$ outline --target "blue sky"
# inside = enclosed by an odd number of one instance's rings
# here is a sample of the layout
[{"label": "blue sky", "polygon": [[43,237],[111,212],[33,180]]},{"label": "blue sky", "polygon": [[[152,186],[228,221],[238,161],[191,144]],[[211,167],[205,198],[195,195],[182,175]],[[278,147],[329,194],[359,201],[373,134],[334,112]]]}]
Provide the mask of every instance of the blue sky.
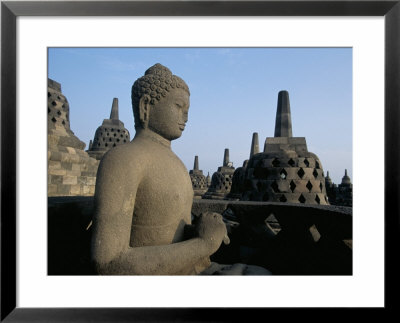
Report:
[{"label": "blue sky", "polygon": [[69,101],[71,130],[87,145],[104,119],[109,117],[113,98],[118,98],[120,119],[133,137],[135,132],[131,102],[131,87],[135,80],[143,75],[145,70],[158,62],[170,68],[173,73],[185,80],[191,90],[189,120],[181,138],[172,143],[172,148],[189,170],[193,168],[194,156],[198,154],[200,167],[205,175],[209,172],[210,176],[222,165],[224,149],[229,147],[231,160],[237,168],[249,157],[252,134],[258,131],[261,151],[266,137],[273,137],[278,91],[285,90],[289,91],[294,137],[306,137],[308,149],[319,156],[325,172],[329,171],[330,176],[335,183],[340,183],[345,167],[352,179],[352,48],[49,48],[48,63],[48,76],[61,84],[63,93]]}]

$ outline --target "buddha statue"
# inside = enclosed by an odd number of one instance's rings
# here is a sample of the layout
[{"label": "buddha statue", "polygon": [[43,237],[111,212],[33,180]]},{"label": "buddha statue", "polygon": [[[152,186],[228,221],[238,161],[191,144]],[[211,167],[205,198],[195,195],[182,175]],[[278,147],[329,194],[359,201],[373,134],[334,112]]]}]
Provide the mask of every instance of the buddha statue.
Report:
[{"label": "buddha statue", "polygon": [[190,92],[185,82],[161,64],[156,64],[148,69],[132,86],[132,102],[136,134],[131,142],[108,151],[101,160],[97,176],[95,196],[95,212],[93,220],[92,260],[98,273],[108,275],[168,275],[213,274],[209,268],[223,269],[210,261],[210,255],[216,252],[222,242],[229,244],[226,227],[220,214],[208,212],[204,213],[192,225],[191,212],[193,197],[192,184],[187,170],[183,163],[171,150],[171,141],[180,137],[188,120],[189,100]]}]

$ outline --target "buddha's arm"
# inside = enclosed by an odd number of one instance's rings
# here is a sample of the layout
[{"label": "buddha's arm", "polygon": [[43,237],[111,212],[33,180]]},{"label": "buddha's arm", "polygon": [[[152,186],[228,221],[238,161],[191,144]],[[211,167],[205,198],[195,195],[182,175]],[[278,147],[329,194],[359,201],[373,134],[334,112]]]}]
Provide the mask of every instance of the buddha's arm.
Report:
[{"label": "buddha's arm", "polygon": [[[140,181],[140,167],[133,168],[138,173],[128,177],[136,179],[137,183],[129,182],[129,196],[127,197],[127,188],[124,184],[127,180],[126,175],[123,171],[124,167],[119,168],[118,164],[123,161],[114,159],[111,152],[102,160],[99,170],[96,186],[96,209],[93,224],[92,258],[100,274],[121,275],[125,274],[140,275],[165,275],[178,273],[192,267],[202,259],[214,253],[218,248],[226,232],[222,220],[210,215],[204,217],[197,230],[197,237],[184,241],[168,245],[137,247],[130,247],[131,224],[136,192]],[[115,167],[121,171],[116,171]]]}]

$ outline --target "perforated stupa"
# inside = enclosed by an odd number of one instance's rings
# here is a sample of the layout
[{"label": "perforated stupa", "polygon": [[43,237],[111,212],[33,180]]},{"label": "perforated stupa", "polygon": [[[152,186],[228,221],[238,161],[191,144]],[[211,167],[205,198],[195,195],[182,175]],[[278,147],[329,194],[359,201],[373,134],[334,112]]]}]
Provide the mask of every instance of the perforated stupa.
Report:
[{"label": "perforated stupa", "polygon": [[314,154],[308,151],[305,137],[293,137],[289,96],[288,91],[280,91],[278,97],[275,131],[275,136],[271,138],[266,138],[263,152],[253,155],[250,159],[247,168],[243,194],[241,200],[260,201],[283,202],[325,205],[329,203],[326,195],[324,175],[322,165],[318,157]]},{"label": "perforated stupa", "polygon": [[224,154],[223,166],[218,167],[218,170],[212,176],[210,185],[207,192],[203,196],[203,198],[208,199],[224,199],[229,193],[231,189],[232,184],[232,180],[235,169],[233,166],[232,162],[229,161],[229,149],[225,149]]},{"label": "perforated stupa", "polygon": [[89,146],[88,152],[90,156],[99,160],[103,157],[106,152],[116,146],[130,142],[130,135],[128,130],[124,128],[124,123],[119,120],[119,115],[118,98],[113,99],[112,107],[109,119],[104,119],[102,125],[97,128],[93,141],[90,141]]}]

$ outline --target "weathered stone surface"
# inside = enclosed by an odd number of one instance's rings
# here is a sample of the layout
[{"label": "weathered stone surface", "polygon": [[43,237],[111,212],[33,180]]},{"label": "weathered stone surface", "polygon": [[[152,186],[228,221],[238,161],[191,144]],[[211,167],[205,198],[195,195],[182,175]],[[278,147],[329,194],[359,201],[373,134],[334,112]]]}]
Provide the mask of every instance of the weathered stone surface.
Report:
[{"label": "weathered stone surface", "polygon": [[119,275],[126,274],[161,275],[193,274],[200,273],[210,265],[209,256],[219,248],[223,240],[227,240],[227,232],[221,216],[215,213],[205,213],[192,226],[191,217],[191,209],[193,198],[193,189],[187,169],[171,149],[171,141],[180,137],[188,120],[189,98],[189,88],[182,79],[172,74],[170,70],[159,63],[146,70],[144,77],[138,78],[132,87],[132,104],[134,113],[136,134],[132,142],[116,147],[105,154],[99,167],[95,197],[96,204],[93,222],[92,257],[98,273]]},{"label": "weathered stone surface", "polygon": [[[78,189],[77,184],[81,184],[84,180],[80,180],[81,176],[81,169],[85,169],[92,176],[96,176],[98,161],[89,157],[87,153],[83,151],[85,144],[78,139],[70,129],[69,114],[69,105],[67,99],[61,92],[61,84],[49,79],[48,82],[48,173],[49,177],[48,186],[48,196],[75,195],[89,194],[90,189],[84,190]],[[53,185],[56,184],[57,188]]]},{"label": "weathered stone surface", "polygon": [[287,91],[280,91],[278,98],[278,104],[275,131],[275,137],[266,139],[263,153],[255,154],[250,158],[246,171],[241,199],[245,201],[269,201],[273,202],[327,205],[329,202],[326,194],[325,181],[322,165],[319,159],[315,154],[308,152],[305,137],[292,137],[289,96]]}]

